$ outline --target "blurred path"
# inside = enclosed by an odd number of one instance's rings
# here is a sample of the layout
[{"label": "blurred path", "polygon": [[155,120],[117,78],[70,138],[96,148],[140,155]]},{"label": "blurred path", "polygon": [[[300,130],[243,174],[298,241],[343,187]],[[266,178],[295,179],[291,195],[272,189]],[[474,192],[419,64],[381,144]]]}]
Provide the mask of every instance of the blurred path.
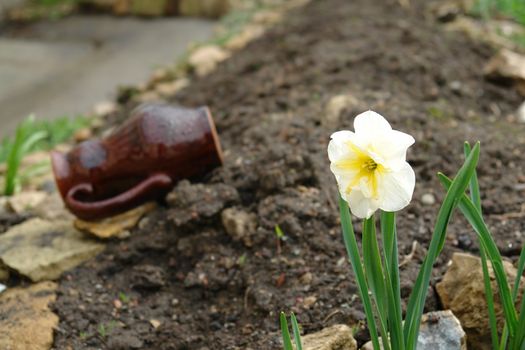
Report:
[{"label": "blurred path", "polygon": [[12,132],[19,121],[31,113],[35,113],[36,117],[48,119],[55,117],[88,112],[96,103],[114,97],[118,85],[136,84],[146,81],[154,68],[172,63],[176,58],[184,53],[190,43],[207,39],[212,35],[214,22],[200,19],[172,18],[149,20],[134,18],[116,18],[107,16],[76,16],[57,21],[43,22],[19,29],[12,35],[0,37],[0,137]]}]

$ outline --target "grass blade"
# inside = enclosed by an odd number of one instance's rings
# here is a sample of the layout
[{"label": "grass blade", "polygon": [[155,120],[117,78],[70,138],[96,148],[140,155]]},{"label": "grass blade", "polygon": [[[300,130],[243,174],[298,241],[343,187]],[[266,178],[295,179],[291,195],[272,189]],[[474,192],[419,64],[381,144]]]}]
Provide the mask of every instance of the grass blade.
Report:
[{"label": "grass blade", "polygon": [[[486,253],[480,241],[480,254],[484,285],[484,290],[487,303],[491,336],[492,348],[497,349],[499,344],[497,324],[497,320],[495,311],[494,300],[490,277],[488,267]],[[470,181],[469,188],[470,196],[473,203],[481,216],[482,214],[481,199],[478,180],[476,171],[474,171]],[[471,151],[470,143],[465,142],[464,149],[465,158],[467,158]]]},{"label": "grass blade", "polygon": [[[507,279],[503,266],[502,259],[496,244],[482,217],[470,199],[464,194],[459,203],[459,207],[465,217],[469,222],[476,232],[492,264],[498,287],[500,298],[501,299],[505,318],[510,336],[514,338],[517,324],[517,316]],[[439,174],[439,178],[445,188],[449,188],[453,182],[443,174]]]},{"label": "grass blade", "polygon": [[297,350],[302,350],[302,344],[300,335],[300,331],[299,326],[295,315],[292,311],[291,316],[291,320],[294,337],[295,342]]},{"label": "grass blade", "polygon": [[405,343],[407,350],[415,350],[418,336],[421,318],[423,311],[433,265],[444,244],[446,236],[446,231],[452,212],[458,201],[464,193],[469,183],[478,161],[479,157],[479,143],[477,143],[468,157],[460,169],[455,179],[450,187],[439,211],[431,241],[429,247],[427,255],[420,270],[413,290],[410,296],[407,308],[407,314],[405,319],[404,330]]},{"label": "grass blade", "polygon": [[347,252],[358,286],[359,293],[363,304],[369,330],[374,350],[380,350],[376,325],[373,312],[372,305],[369,294],[368,287],[365,277],[357,243],[351,220],[349,208],[347,202],[340,197],[339,198],[339,202],[341,222],[343,236],[344,242]]},{"label": "grass blade", "polygon": [[282,336],[283,340],[283,344],[284,350],[294,350],[293,347],[287,321],[286,316],[284,312],[280,312],[280,323]]}]

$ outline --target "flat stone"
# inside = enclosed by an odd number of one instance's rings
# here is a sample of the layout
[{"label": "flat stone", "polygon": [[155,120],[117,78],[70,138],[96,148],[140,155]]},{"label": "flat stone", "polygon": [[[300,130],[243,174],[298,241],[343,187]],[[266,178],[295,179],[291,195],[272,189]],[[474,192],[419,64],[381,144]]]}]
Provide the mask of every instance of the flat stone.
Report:
[{"label": "flat stone", "polygon": [[94,235],[99,238],[105,239],[121,235],[124,232],[136,226],[142,216],[154,209],[157,203],[149,202],[121,214],[98,221],[84,221],[77,218],[74,222],[74,226],[81,231]]},{"label": "flat stone", "polygon": [[[454,253],[451,264],[444,276],[441,282],[436,285],[436,289],[444,308],[450,309],[459,319],[463,328],[467,334],[469,347],[474,349],[485,350],[491,349],[490,330],[486,300],[485,297],[483,275],[481,267],[481,261],[479,257],[463,253]],[[502,330],[504,319],[501,305],[497,298],[495,300],[495,310],[499,329]],[[516,277],[517,272],[513,265],[507,261],[503,261],[504,268],[510,281],[514,281]],[[489,270],[491,274],[491,282],[493,291],[497,292],[497,285],[489,263]],[[525,280],[523,278],[520,286],[521,295],[518,299],[519,302],[525,289]]]},{"label": "flat stone", "polygon": [[44,201],[37,206],[31,212],[40,218],[52,221],[59,220],[68,220],[73,221],[74,217],[65,207],[62,199],[59,193],[56,190],[54,193],[48,194]]},{"label": "flat stone", "polygon": [[57,327],[59,319],[49,308],[49,304],[55,301],[56,297],[55,293],[57,286],[54,282],[42,282],[26,288],[11,288],[0,294],[0,313],[2,316],[0,320],[0,349],[19,350],[48,350],[52,347],[53,341],[53,330]]},{"label": "flat stone", "polygon": [[59,278],[62,273],[97,255],[104,249],[104,245],[87,238],[73,227],[70,221],[49,221],[38,218],[34,218],[12,227],[4,234],[0,236],[0,259],[10,268],[29,278],[33,281],[52,280]]},{"label": "flat stone", "polygon": [[228,52],[216,45],[205,45],[195,50],[189,57],[188,62],[193,68],[195,72],[198,76],[203,76],[208,74],[214,70],[218,64],[228,58],[230,55]]},{"label": "flat stone", "polygon": [[24,191],[19,193],[18,193],[8,199],[7,204],[8,208],[14,212],[18,214],[29,211],[30,210],[42,203],[47,196],[47,193],[40,191]]},{"label": "flat stone", "polygon": [[352,329],[346,325],[338,324],[325,328],[318,332],[306,335],[307,336],[302,337],[303,349],[306,350],[357,350],[357,343],[352,334]]}]

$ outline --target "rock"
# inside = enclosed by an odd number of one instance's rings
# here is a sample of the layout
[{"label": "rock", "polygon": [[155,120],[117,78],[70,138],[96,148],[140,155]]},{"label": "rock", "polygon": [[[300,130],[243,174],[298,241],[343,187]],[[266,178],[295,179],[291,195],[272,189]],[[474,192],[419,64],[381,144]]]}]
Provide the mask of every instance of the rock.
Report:
[{"label": "rock", "polygon": [[58,325],[59,318],[49,309],[49,304],[55,301],[56,297],[55,293],[57,286],[54,282],[42,282],[26,288],[11,288],[0,295],[0,313],[2,316],[0,320],[0,349],[19,350],[47,350],[51,348],[53,344],[53,331]]},{"label": "rock", "polygon": [[218,64],[228,58],[230,54],[218,46],[216,45],[208,45],[197,48],[189,57],[188,62],[193,68],[195,72],[198,76],[203,76],[208,74],[214,70]]},{"label": "rock", "polygon": [[517,111],[517,120],[522,123],[525,123],[525,100],[520,106]]},{"label": "rock", "polygon": [[248,247],[254,246],[252,237],[255,233],[256,229],[257,218],[255,214],[246,212],[242,210],[233,208],[224,209],[221,214],[222,223],[227,233],[231,236],[234,241],[241,241]]},{"label": "rock", "polygon": [[333,128],[339,124],[340,118],[342,114],[345,110],[352,110],[358,108],[360,104],[358,100],[353,96],[349,94],[340,94],[332,97],[327,103],[325,107],[325,112],[321,119],[321,124],[324,126]]},{"label": "rock", "polygon": [[421,202],[425,205],[431,205],[435,204],[436,200],[434,195],[431,193],[424,193],[421,198]]},{"label": "rock", "polygon": [[96,116],[100,117],[104,117],[117,111],[118,108],[116,103],[112,101],[104,101],[97,104],[93,107],[93,114]]},{"label": "rock", "polygon": [[252,24],[246,26],[242,31],[231,38],[225,45],[226,48],[230,50],[239,50],[243,48],[250,42],[260,37],[264,34],[265,30],[264,26],[256,24]]},{"label": "rock", "polygon": [[92,130],[89,128],[81,128],[81,129],[76,130],[73,136],[74,140],[78,143],[85,141],[93,137]]},{"label": "rock", "polygon": [[40,191],[23,191],[9,198],[7,202],[7,205],[9,209],[18,214],[28,211],[42,203],[47,196],[46,192]]},{"label": "rock", "polygon": [[450,350],[467,350],[467,340],[466,335],[459,321],[450,310],[425,313],[422,317],[420,332],[418,338],[417,349]]},{"label": "rock", "polygon": [[[467,337],[459,321],[450,310],[425,313],[422,317],[420,329],[416,348],[421,350],[425,349],[440,350],[467,350]],[[372,342],[370,340],[360,349],[365,350],[373,350]],[[380,342],[381,348],[382,350],[383,348]]]},{"label": "rock", "polygon": [[174,95],[179,91],[189,85],[189,80],[186,78],[182,78],[171,82],[166,82],[160,83],[155,86],[155,91],[162,97],[170,97]]},{"label": "rock", "polygon": [[0,259],[10,268],[29,278],[33,281],[52,280],[59,278],[62,273],[93,257],[104,249],[104,245],[85,238],[83,234],[74,229],[69,221],[49,221],[38,218],[34,218],[12,227],[4,234],[0,236]]},{"label": "rock", "polygon": [[357,350],[357,343],[352,334],[352,329],[346,325],[338,324],[325,328],[318,332],[302,337],[303,349],[306,350]]},{"label": "rock", "polygon": [[514,83],[518,91],[521,95],[525,96],[525,56],[509,50],[504,49],[490,59],[490,60],[484,68],[484,74],[488,79],[507,82],[508,81]]},{"label": "rock", "polygon": [[[451,264],[444,276],[441,282],[436,285],[436,289],[443,305],[445,309],[450,309],[459,319],[463,328],[467,334],[469,347],[471,348],[483,350],[491,348],[490,331],[484,288],[483,277],[480,258],[468,254],[460,253],[454,253]],[[509,280],[514,281],[517,272],[510,262],[504,261],[503,264]],[[496,315],[498,320],[498,326],[501,332],[503,324],[503,312],[500,303],[495,300]],[[491,270],[492,289],[497,292],[497,285]],[[522,295],[525,288],[525,280],[522,279],[520,289]],[[521,300],[520,296],[517,301]]]},{"label": "rock", "polygon": [[74,225],[77,229],[100,238],[105,239],[121,235],[124,231],[124,236],[126,231],[136,226],[142,216],[154,209],[156,206],[156,202],[150,202],[118,215],[98,221],[86,221],[78,219],[74,220]]},{"label": "rock", "polygon": [[231,8],[229,0],[201,0],[197,1],[193,0],[179,0],[179,6],[178,11],[180,15],[185,16],[193,16],[200,17],[217,18],[222,16],[226,14]]}]

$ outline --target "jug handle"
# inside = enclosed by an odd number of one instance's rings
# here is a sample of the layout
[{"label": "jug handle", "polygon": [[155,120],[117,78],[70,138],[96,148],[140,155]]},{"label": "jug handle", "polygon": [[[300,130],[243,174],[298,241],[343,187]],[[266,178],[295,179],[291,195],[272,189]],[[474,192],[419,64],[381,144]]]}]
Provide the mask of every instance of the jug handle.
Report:
[{"label": "jug handle", "polygon": [[142,199],[152,192],[169,189],[173,184],[171,178],[167,175],[163,173],[158,173],[152,175],[128,190],[114,197],[98,201],[90,202],[83,202],[76,199],[75,196],[79,191],[90,193],[94,192],[91,184],[87,183],[81,183],[71,188],[66,195],[66,201],[67,205],[72,212],[80,218],[85,219],[94,219],[103,216],[107,216],[108,213],[115,213],[119,211],[123,208],[127,208],[134,203],[138,203]]}]

